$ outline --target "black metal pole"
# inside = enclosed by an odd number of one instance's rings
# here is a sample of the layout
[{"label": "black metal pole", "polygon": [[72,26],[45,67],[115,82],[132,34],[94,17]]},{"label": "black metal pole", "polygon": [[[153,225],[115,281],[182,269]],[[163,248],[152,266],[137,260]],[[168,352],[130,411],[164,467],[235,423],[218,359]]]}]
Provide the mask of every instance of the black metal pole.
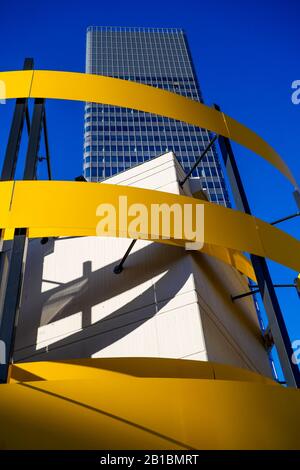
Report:
[{"label": "black metal pole", "polygon": [[51,180],[52,178],[51,168],[50,161],[50,154],[48,136],[47,124],[46,117],[46,113],[44,108],[43,119],[43,123],[44,137],[46,153],[47,166],[48,172],[48,179]]},{"label": "black metal pole", "polygon": [[43,123],[44,115],[44,110],[45,100],[40,98],[36,98],[34,103],[34,107],[31,127],[29,137],[25,166],[23,177],[24,180],[31,180],[36,179],[36,169],[38,158],[38,153],[40,144],[41,132]]},{"label": "black metal pole", "polygon": [[184,184],[188,179],[194,170],[205,156],[212,146],[218,137],[218,135],[215,135],[208,145],[201,154],[198,158],[195,163],[192,167],[191,169],[185,177],[181,182],[179,182],[180,187],[183,187]]},{"label": "black metal pole", "polygon": [[[292,284],[274,284],[273,286],[276,288],[297,288],[296,283]],[[254,289],[258,287],[257,285],[249,285],[249,288],[254,288]]]},{"label": "black metal pole", "polygon": [[5,345],[5,363],[0,365],[0,383],[6,383],[9,375],[9,367],[11,363],[16,327],[18,319],[19,303],[21,293],[23,272],[24,268],[24,262],[27,250],[27,244],[26,229],[15,229],[14,238],[9,261],[9,268],[7,274],[7,280],[2,300],[3,302],[0,317],[1,324],[0,331],[0,337]]},{"label": "black metal pole", "polygon": [[274,284],[274,287],[277,288],[296,288],[296,285],[294,284]]},{"label": "black metal pole", "polygon": [[294,198],[297,206],[300,211],[300,189],[298,188],[296,188],[293,193]]},{"label": "black metal pole", "polygon": [[[13,242],[7,241],[1,243],[1,254],[0,263],[1,267],[0,302],[1,307],[0,312],[0,339],[5,343],[5,364],[0,364],[0,382],[6,382],[7,381],[11,352],[12,339],[14,335],[14,328],[17,316],[12,313],[17,312],[19,299],[20,285],[15,283],[21,275],[23,267],[23,258],[22,253],[26,252],[26,240],[22,233],[22,229],[16,229]],[[9,181],[14,180],[25,117],[28,133],[30,132],[30,121],[27,98],[17,98],[5,155],[1,173],[1,181]],[[34,62],[32,58],[26,58],[23,67],[24,70],[32,70]]]},{"label": "black metal pole", "polygon": [[[269,324],[285,378],[288,386],[300,388],[300,373],[297,365],[292,362],[293,351],[281,309],[276,294],[265,258],[251,254],[251,260],[256,276],[259,289],[268,318]],[[219,135],[219,144],[222,156],[236,204],[238,210],[251,214],[250,208],[234,155],[229,139]],[[215,108],[220,112],[220,107],[215,104]]]},{"label": "black metal pole", "polygon": [[300,212],[297,212],[297,213],[290,215],[274,221],[269,224],[271,225],[276,225],[283,222],[294,218],[300,216]]},{"label": "black metal pole", "polygon": [[[2,305],[0,312],[0,339],[4,342],[6,351],[6,363],[0,365],[0,382],[3,383],[7,382],[9,373],[9,367],[12,362],[14,345],[14,341],[18,320],[19,304],[23,280],[28,241],[25,227],[20,229],[16,229],[11,251],[9,262],[5,263],[8,265],[6,279],[2,280],[1,289],[1,301],[0,305]],[[30,127],[30,131],[24,171],[23,180],[32,180],[36,178],[36,170],[44,113],[44,99],[37,98],[35,101],[32,122]]]},{"label": "black metal pole", "polygon": [[241,294],[233,296],[231,296],[232,301],[233,301],[246,297],[251,296],[255,294],[260,292],[259,289],[255,289],[257,290],[254,290]]},{"label": "black metal pole", "polygon": [[113,272],[116,274],[120,274],[123,270],[123,265],[131,251],[137,240],[135,238],[130,244],[120,263],[114,267]]},{"label": "black metal pole", "polygon": [[[28,125],[28,117],[27,98],[17,98],[14,113],[7,146],[2,169],[1,176],[1,181],[8,181],[14,179],[20,144],[24,123],[24,118],[26,115],[27,127]],[[23,70],[29,70],[33,69],[33,59],[27,57],[24,62]]]},{"label": "black metal pole", "polygon": [[[253,295],[260,292],[259,288],[258,290],[257,287],[258,286],[249,285],[249,288],[255,288],[254,290],[241,294],[233,296],[231,296],[232,301],[234,301],[248,296]],[[294,284],[274,284],[273,287],[276,288],[296,288],[298,287]]]},{"label": "black metal pole", "polygon": [[25,115],[26,122],[28,137],[30,133],[30,117],[28,107],[28,103],[26,104]]}]

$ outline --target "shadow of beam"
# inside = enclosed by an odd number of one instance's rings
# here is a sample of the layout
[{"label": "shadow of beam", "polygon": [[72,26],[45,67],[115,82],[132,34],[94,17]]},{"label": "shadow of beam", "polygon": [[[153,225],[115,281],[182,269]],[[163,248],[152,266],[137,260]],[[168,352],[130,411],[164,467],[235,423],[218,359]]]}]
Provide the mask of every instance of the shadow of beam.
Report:
[{"label": "shadow of beam", "polygon": [[65,397],[53,392],[47,391],[36,386],[30,385],[27,383],[21,383],[19,385],[33,390],[53,397],[58,399],[63,400],[75,405],[82,407],[91,411],[105,416],[112,419],[123,423],[135,428],[139,430],[153,435],[164,440],[181,447],[187,450],[195,450],[195,449],[186,444],[182,442],[160,433],[154,430],[133,422],[121,417],[105,411],[83,403],[79,401],[69,398]]}]

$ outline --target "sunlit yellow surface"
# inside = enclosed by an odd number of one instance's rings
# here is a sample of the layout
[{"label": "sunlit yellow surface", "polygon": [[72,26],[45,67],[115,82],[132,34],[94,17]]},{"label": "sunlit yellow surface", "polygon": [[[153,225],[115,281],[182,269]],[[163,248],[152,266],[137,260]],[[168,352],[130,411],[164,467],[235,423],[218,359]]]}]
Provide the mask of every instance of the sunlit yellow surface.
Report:
[{"label": "sunlit yellow surface", "polygon": [[[176,195],[158,191],[125,186],[93,183],[41,181],[0,182],[0,193],[3,197],[0,212],[0,226],[5,229],[3,238],[10,239],[13,235],[12,228],[21,227],[28,228],[28,237],[61,236],[95,236],[97,224],[100,219],[95,213],[99,204],[111,204],[118,209],[119,196],[127,196],[127,204],[142,203],[151,214],[151,205],[165,203],[169,205],[176,203],[183,207],[185,203],[192,206],[194,212],[199,200],[189,197]],[[299,272],[300,268],[300,242],[284,232],[252,216],[205,201],[201,201],[205,208],[204,231],[206,247],[208,254],[211,246],[213,252],[216,246],[250,253],[269,258]],[[146,239],[181,245],[188,240],[184,238],[184,233],[179,240],[174,238],[174,225],[170,225],[171,233],[166,234],[161,224],[158,233],[150,234],[150,223],[148,234],[143,234],[138,231],[129,233],[120,231],[119,220],[117,216],[115,233],[104,231],[96,234],[104,236],[115,236]],[[170,235],[170,240],[161,240],[165,235]],[[239,266],[243,267],[242,259]]]},{"label": "sunlit yellow surface", "polygon": [[5,449],[300,449],[300,395],[298,390],[285,388],[266,378],[252,372],[223,365],[205,362],[165,359],[143,358],[117,358],[113,359],[93,359],[17,364],[12,367],[11,384],[0,385],[0,448]]},{"label": "sunlit yellow surface", "polygon": [[0,72],[0,79],[5,85],[4,89],[5,93],[5,96],[1,96],[1,99],[6,98],[6,99],[28,97],[30,96],[30,91],[34,72],[31,70],[26,71],[21,71]]},{"label": "sunlit yellow surface", "polygon": [[7,98],[27,97],[42,98],[50,98],[94,102],[130,108],[160,115],[175,119],[210,130],[238,142],[262,157],[277,168],[282,174],[286,176],[295,187],[297,186],[295,179],[287,166],[276,151],[258,135],[232,118],[201,103],[161,89],[133,82],[104,76],[69,72],[37,70],[33,71],[5,72],[0,73],[0,80],[3,80],[7,88]]}]

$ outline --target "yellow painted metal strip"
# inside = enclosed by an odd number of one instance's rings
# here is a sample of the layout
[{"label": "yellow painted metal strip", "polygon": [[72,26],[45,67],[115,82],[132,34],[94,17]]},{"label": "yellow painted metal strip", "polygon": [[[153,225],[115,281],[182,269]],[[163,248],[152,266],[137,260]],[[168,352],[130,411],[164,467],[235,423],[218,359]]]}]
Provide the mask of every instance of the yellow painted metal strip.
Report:
[{"label": "yellow painted metal strip", "polygon": [[273,259],[272,254],[277,250],[283,252],[284,250],[285,264],[286,266],[290,266],[294,265],[294,269],[297,271],[299,271],[296,267],[296,263],[294,264],[294,260],[299,257],[300,253],[300,242],[296,239],[285,232],[279,229],[273,230],[274,227],[267,223],[261,220],[256,218],[256,221],[263,246],[263,250],[265,254],[265,257]]},{"label": "yellow painted metal strip", "polygon": [[90,379],[98,379],[108,371],[118,374],[123,374],[135,377],[179,378],[186,379],[228,380],[266,384],[278,387],[278,383],[271,379],[249,370],[235,367],[225,364],[221,364],[208,361],[188,360],[164,358],[142,357],[116,357],[112,358],[86,358],[51,361],[45,361],[25,362],[12,364],[10,383],[35,381],[44,380],[48,381],[59,380]]},{"label": "yellow painted metal strip", "polygon": [[[6,449],[139,449],[300,449],[299,419],[300,415],[300,398],[299,391],[269,384],[268,380],[253,373],[221,365],[188,361],[142,358],[100,359],[21,364],[13,367],[13,376],[16,372],[15,367],[24,368],[30,381],[0,385],[0,448]],[[39,380],[40,375],[46,380]]]},{"label": "yellow painted metal strip", "polygon": [[274,166],[297,188],[296,181],[286,164],[272,147],[254,132],[223,113],[217,111],[201,103],[161,89],[125,80],[96,75],[68,72],[46,71],[36,70],[34,74],[30,93],[28,93],[28,78],[32,72],[25,71],[0,73],[0,79],[6,83],[8,91],[7,98],[15,98],[21,96],[85,101],[131,108],[142,111],[156,114],[183,121],[189,124],[204,128],[230,138],[261,156]]},{"label": "yellow painted metal strip", "polygon": [[240,252],[236,250],[229,249],[225,247],[215,246],[207,244],[202,248],[201,252],[205,253],[218,259],[232,266],[240,272],[244,274],[249,278],[256,282],[256,276],[252,264],[247,257]]},{"label": "yellow painted metal strip", "polygon": [[[12,202],[6,214],[2,209],[1,227],[10,229],[16,227],[28,227],[30,237],[57,236],[95,236],[97,223],[101,220],[96,214],[96,210],[99,204],[110,204],[117,209],[117,218],[114,232],[104,230],[97,235],[141,238],[173,244],[180,244],[193,240],[182,237],[177,239],[174,235],[174,228],[171,224],[170,240],[162,240],[165,234],[160,226],[155,239],[149,230],[146,234],[138,230],[130,233],[121,230],[118,217],[118,210],[120,198],[126,196],[128,207],[137,203],[143,204],[151,214],[151,205],[164,203],[170,206],[175,203],[180,205],[183,212],[184,204],[189,204],[192,208],[194,215],[199,200],[193,198],[157,191],[117,185],[90,183],[42,181],[16,181],[14,188]],[[300,268],[300,242],[284,232],[252,216],[205,201],[201,201],[205,208],[205,243],[209,245],[226,248],[231,250],[244,251],[269,258],[299,272]],[[8,193],[13,189],[9,183],[0,183],[0,188],[6,186]],[[6,195],[4,200],[10,200]],[[125,208],[121,208],[122,214]]]},{"label": "yellow painted metal strip", "polygon": [[20,71],[0,72],[0,81],[5,85],[1,88],[2,92],[1,95],[1,99],[20,98],[27,98],[30,96],[31,86],[33,77],[33,73],[32,69],[27,71]]}]

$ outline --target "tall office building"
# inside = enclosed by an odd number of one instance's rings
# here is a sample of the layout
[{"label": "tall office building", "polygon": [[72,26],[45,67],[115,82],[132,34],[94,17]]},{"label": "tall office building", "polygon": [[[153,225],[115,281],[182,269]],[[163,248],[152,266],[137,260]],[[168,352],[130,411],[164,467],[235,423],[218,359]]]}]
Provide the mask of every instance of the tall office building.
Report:
[{"label": "tall office building", "polygon": [[[187,173],[212,138],[208,131],[179,121],[129,109],[97,104],[87,103],[85,109],[84,154],[84,176],[89,181],[100,181],[126,169],[169,151],[173,151]],[[87,31],[86,60],[86,72],[130,80],[157,87],[177,93],[197,101],[203,101],[190,53],[186,36],[183,29],[115,27],[89,27]],[[194,187],[206,189],[210,200],[225,205],[230,205],[221,168],[215,148],[212,148],[192,175]]]}]

